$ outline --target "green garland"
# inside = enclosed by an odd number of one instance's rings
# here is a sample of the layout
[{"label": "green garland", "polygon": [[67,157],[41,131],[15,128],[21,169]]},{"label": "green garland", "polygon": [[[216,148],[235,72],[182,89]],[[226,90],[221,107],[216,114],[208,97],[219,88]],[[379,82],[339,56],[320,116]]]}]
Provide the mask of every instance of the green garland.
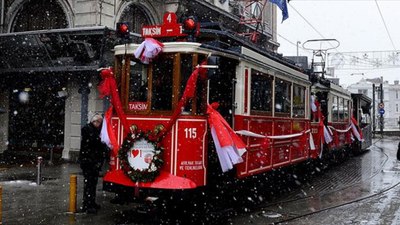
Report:
[{"label": "green garland", "polygon": [[[154,141],[154,135],[152,135],[150,131],[146,133],[142,131],[139,131],[132,134],[130,132],[124,140],[122,145],[118,153],[118,157],[121,163],[121,167],[125,174],[134,182],[152,182],[159,175],[161,167],[163,166],[164,162],[163,158],[163,154],[164,148],[160,146],[158,141]],[[135,169],[131,167],[128,161],[128,153],[131,149],[136,141],[142,139],[144,139],[153,145],[155,150],[152,152],[154,153],[153,158],[148,168],[143,170]]]}]

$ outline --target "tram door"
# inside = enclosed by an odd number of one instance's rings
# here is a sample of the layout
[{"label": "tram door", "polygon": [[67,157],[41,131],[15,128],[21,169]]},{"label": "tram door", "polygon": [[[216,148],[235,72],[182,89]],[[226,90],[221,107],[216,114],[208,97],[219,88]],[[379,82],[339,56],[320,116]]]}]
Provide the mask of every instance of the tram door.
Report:
[{"label": "tram door", "polygon": [[216,63],[218,64],[218,68],[214,74],[210,77],[209,92],[209,103],[218,102],[219,104],[218,112],[223,116],[228,123],[232,126],[234,107],[234,95],[235,91],[234,87],[236,82],[235,79],[236,70],[237,62],[233,60],[221,57],[219,57]]},{"label": "tram door", "polygon": [[[217,110],[224,118],[233,129],[233,118],[235,93],[235,89],[234,87],[236,83],[235,80],[237,61],[221,57],[218,57],[215,63],[219,67],[213,74],[209,75],[209,103],[217,102],[219,106]],[[235,170],[231,170],[225,173],[222,173],[221,169],[215,148],[212,138],[209,138],[208,149],[208,179],[209,187],[215,187],[219,185],[212,183],[215,182],[222,182],[223,183],[226,178],[227,182],[228,180],[235,176]],[[219,179],[215,179],[216,176]]]}]

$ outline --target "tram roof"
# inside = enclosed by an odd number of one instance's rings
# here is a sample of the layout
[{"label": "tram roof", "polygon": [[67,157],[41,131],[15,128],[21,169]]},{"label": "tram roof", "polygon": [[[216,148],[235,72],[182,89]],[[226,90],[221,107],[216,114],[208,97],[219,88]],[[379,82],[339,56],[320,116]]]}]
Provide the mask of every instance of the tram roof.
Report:
[{"label": "tram roof", "polygon": [[[223,27],[221,23],[211,22],[201,22],[200,34],[197,38],[198,42],[205,48],[235,54],[240,54],[242,47],[249,49],[261,55],[286,66],[303,73],[308,73],[301,67],[296,65],[294,61],[284,57],[282,55],[269,50],[263,45],[252,42],[242,37]],[[176,38],[167,37],[162,38],[157,38],[164,43],[179,42],[174,39]],[[136,36],[136,41],[140,39]]]},{"label": "tram roof", "polygon": [[[222,48],[227,49],[236,49],[240,47],[244,47],[251,50],[280,63],[292,68],[296,70],[302,71],[304,72],[303,68],[296,65],[294,61],[287,58],[283,57],[283,55],[269,50],[264,46],[259,44],[254,43],[242,37],[232,33],[232,31],[226,30],[223,28],[218,29],[213,29],[201,28],[201,35],[204,37],[208,37],[219,41],[202,42],[211,45],[215,44],[223,46]],[[210,23],[211,28],[214,23]],[[221,26],[219,24],[213,26]],[[204,26],[207,27],[206,23]]]},{"label": "tram roof", "polygon": [[329,92],[335,95],[348,99],[350,99],[351,95],[351,92],[345,89],[341,86],[334,83],[326,79],[322,79],[320,78],[317,83],[313,83],[312,87],[312,91],[324,91]]},{"label": "tram roof", "polygon": [[[308,80],[308,75],[292,67],[288,67],[287,64],[283,64],[279,61],[274,60],[268,57],[243,46],[232,49],[225,49],[217,47],[214,45],[206,44],[202,44],[194,42],[164,42],[163,53],[176,52],[194,52],[204,54],[209,54],[231,58],[239,60],[240,59],[248,61],[260,66],[261,67],[265,67],[268,69],[272,69],[283,75],[290,74],[303,80]],[[133,54],[139,44],[132,44],[125,45],[119,45],[114,48],[115,54],[116,55]]]},{"label": "tram roof", "polygon": [[334,83],[331,83],[331,89],[332,91],[337,93],[339,95],[343,95],[343,97],[346,96],[346,98],[350,98],[351,96],[351,92],[345,89],[341,86]]},{"label": "tram roof", "polygon": [[352,98],[356,98],[361,100],[362,101],[367,103],[371,103],[372,101],[373,100],[366,95],[361,93],[351,93]]}]

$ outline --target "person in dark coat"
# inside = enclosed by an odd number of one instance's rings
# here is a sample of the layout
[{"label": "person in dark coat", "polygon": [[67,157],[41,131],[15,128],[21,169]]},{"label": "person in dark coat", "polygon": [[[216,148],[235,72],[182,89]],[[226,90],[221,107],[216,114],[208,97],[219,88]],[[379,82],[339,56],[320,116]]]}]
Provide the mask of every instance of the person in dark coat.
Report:
[{"label": "person in dark coat", "polygon": [[400,141],[398,144],[397,157],[397,158],[400,162]]},{"label": "person in dark coat", "polygon": [[92,117],[89,123],[84,126],[81,130],[81,143],[79,156],[79,160],[80,166],[82,170],[84,178],[84,187],[83,198],[82,211],[85,212],[95,214],[100,207],[96,202],[96,188],[100,171],[103,164],[105,158],[106,146],[102,141],[101,143],[100,134],[103,117],[97,114]]}]

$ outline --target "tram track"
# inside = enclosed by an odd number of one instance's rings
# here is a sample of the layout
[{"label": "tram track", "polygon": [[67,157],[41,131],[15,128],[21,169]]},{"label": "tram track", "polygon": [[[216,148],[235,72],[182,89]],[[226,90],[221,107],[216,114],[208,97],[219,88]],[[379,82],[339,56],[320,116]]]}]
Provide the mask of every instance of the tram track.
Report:
[{"label": "tram track", "polygon": [[[376,149],[369,150],[379,153],[383,155],[384,159],[368,178],[365,178],[361,181],[346,185],[336,189],[325,192],[318,193],[304,197],[275,202],[266,205],[261,207],[261,212],[265,212],[269,208],[282,208],[282,205],[293,204],[309,199],[316,198],[320,198],[327,194],[337,192],[344,191],[348,188],[358,185],[362,182],[364,182],[372,179],[382,172],[385,165],[389,160],[389,156],[384,152],[382,148],[375,144],[381,140],[381,138],[373,143],[373,145]],[[282,224],[309,216],[314,215],[319,213],[359,202],[379,196],[389,191],[398,186],[399,186],[400,182],[396,182],[387,187],[382,189],[378,192],[361,197],[354,199],[354,200],[342,202],[338,204],[328,206],[318,209],[299,214],[293,213],[288,214],[285,218],[276,219],[269,224]]]},{"label": "tram track", "polygon": [[333,205],[335,206],[328,207],[315,211],[309,213],[291,217],[292,218],[281,220],[277,223],[275,222],[271,224],[279,224],[291,221],[305,217],[316,214],[333,209],[342,207],[348,205],[358,202],[368,199],[370,199],[385,193],[391,190],[396,187],[400,184],[400,182],[398,182],[393,185],[377,193],[360,198],[344,203],[337,205]]}]

